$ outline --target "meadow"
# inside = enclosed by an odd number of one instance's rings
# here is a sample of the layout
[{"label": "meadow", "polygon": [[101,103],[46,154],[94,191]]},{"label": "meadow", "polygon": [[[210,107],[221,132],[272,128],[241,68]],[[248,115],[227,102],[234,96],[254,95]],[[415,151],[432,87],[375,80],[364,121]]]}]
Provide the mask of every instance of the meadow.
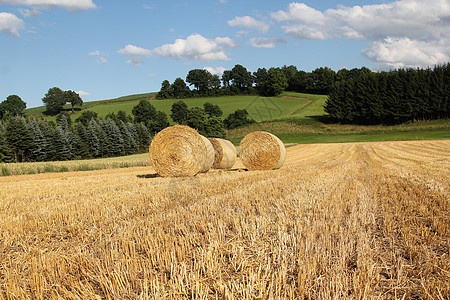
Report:
[{"label": "meadow", "polygon": [[150,166],[80,172],[70,172],[0,177],[0,299],[420,299],[448,299],[450,295],[450,211],[449,202],[450,174],[450,141],[433,141],[383,142],[298,145],[287,148],[287,161],[280,170],[247,172],[239,162],[229,171],[214,170],[192,178],[164,178],[157,176]]}]

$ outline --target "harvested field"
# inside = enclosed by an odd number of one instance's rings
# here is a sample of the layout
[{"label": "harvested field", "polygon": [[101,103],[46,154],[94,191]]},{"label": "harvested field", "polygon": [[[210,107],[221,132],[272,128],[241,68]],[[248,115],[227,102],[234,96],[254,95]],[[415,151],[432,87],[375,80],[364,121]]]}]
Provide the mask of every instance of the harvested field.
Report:
[{"label": "harvested field", "polygon": [[0,298],[125,299],[203,298],[220,299],[334,299],[408,299],[415,298],[446,299],[450,298],[450,196],[450,141],[415,141],[405,142],[300,145],[287,148],[286,161],[280,170],[244,172],[239,160],[232,171],[215,170],[189,178],[164,178],[157,176],[151,167],[0,177]]}]

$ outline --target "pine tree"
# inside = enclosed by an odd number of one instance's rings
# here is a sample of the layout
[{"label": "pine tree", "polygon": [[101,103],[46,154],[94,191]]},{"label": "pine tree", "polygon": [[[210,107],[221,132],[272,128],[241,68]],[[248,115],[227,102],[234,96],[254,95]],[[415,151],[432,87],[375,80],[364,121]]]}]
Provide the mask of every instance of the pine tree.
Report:
[{"label": "pine tree", "polygon": [[48,146],[48,141],[45,136],[43,132],[41,130],[37,121],[36,120],[32,120],[28,122],[27,127],[31,134],[33,139],[33,145],[31,149],[32,154],[32,158],[31,159],[35,161],[46,161],[47,159],[47,154],[46,150]]},{"label": "pine tree", "polygon": [[33,146],[33,139],[28,129],[24,117],[15,116],[17,117],[10,118],[6,126],[6,139],[9,146],[13,153],[15,162],[22,162],[26,161],[30,158],[31,154],[31,150],[30,150]]},{"label": "pine tree", "polygon": [[123,154],[123,147],[124,141],[119,129],[114,121],[110,119],[100,121],[100,124],[105,134],[105,138],[106,156],[119,156]]},{"label": "pine tree", "polygon": [[0,121],[0,162],[3,163],[8,163],[13,161],[13,156],[11,151],[10,150],[5,137],[5,130],[6,130],[3,124]]},{"label": "pine tree", "polygon": [[91,119],[88,124],[87,128],[86,129],[86,141],[89,151],[89,156],[93,158],[93,157],[97,157],[101,156],[101,147],[98,136],[98,127],[97,123],[95,119]]}]

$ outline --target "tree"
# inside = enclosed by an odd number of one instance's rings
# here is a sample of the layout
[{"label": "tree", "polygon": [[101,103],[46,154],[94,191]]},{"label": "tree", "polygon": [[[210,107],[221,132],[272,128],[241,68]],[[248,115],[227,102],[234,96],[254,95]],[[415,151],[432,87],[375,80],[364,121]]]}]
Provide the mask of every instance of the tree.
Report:
[{"label": "tree", "polygon": [[178,99],[182,98],[186,98],[190,97],[191,92],[189,88],[186,84],[184,80],[180,78],[176,78],[174,82],[171,86],[171,88],[170,90],[173,97]]},{"label": "tree", "polygon": [[47,154],[48,142],[44,134],[39,126],[38,121],[34,120],[32,120],[27,123],[27,127],[33,139],[33,144],[31,150],[32,156],[32,160],[37,161],[46,161],[47,159]]},{"label": "tree", "polygon": [[169,123],[168,118],[166,113],[159,111],[158,110],[154,118],[147,123],[147,129],[148,127],[150,133],[154,134],[169,126]]},{"label": "tree", "polygon": [[222,83],[225,88],[229,88],[230,86],[230,82],[232,79],[232,75],[231,70],[225,70],[222,75]]},{"label": "tree", "polygon": [[257,71],[253,73],[254,79],[256,86],[256,88],[258,95],[263,96],[267,96],[267,81],[268,77],[267,70],[264,68],[258,68],[258,70]]},{"label": "tree", "polygon": [[207,119],[206,119],[204,128],[202,132],[199,132],[203,135],[209,137],[224,138],[226,135],[224,125],[224,123],[222,119],[218,117],[211,117]]},{"label": "tree", "polygon": [[154,106],[147,100],[141,100],[138,105],[137,105],[132,109],[132,113],[134,116],[134,122],[138,123],[142,123],[146,124],[151,120],[155,118],[157,112]]},{"label": "tree", "polygon": [[101,147],[99,139],[98,129],[98,125],[95,119],[91,119],[88,124],[87,128],[86,129],[86,142],[89,150],[90,156],[91,157],[99,157],[101,154]]},{"label": "tree", "polygon": [[13,155],[10,150],[9,146],[7,143],[5,135],[5,129],[2,123],[0,123],[0,162],[3,163],[8,163],[13,161]]},{"label": "tree", "polygon": [[42,99],[43,103],[46,105],[47,109],[47,113],[51,115],[55,115],[62,111],[63,109],[64,104],[66,103],[65,92],[61,90],[61,89],[57,87],[52,87],[54,88],[50,88],[46,94]]},{"label": "tree", "polygon": [[4,116],[23,116],[25,108],[26,108],[26,104],[19,96],[15,95],[9,95],[6,100],[1,103],[0,104],[0,119]]},{"label": "tree", "polygon": [[212,76],[210,72],[204,69],[193,69],[195,70],[190,70],[186,78],[186,83],[187,81],[190,85],[194,85],[199,94],[205,94],[208,92],[210,79]]},{"label": "tree", "polygon": [[71,90],[66,90],[68,91],[64,91],[64,95],[65,99],[66,102],[71,104],[72,113],[74,113],[74,106],[77,105],[81,106],[83,105],[83,101],[79,95],[79,94]]},{"label": "tree", "polygon": [[185,102],[181,101],[180,101],[173,103],[171,110],[171,115],[170,115],[173,121],[179,124],[182,124],[185,120],[187,116],[189,110],[188,107]]},{"label": "tree", "polygon": [[119,156],[123,154],[124,142],[120,130],[114,121],[110,119],[100,120],[100,125],[103,130],[105,134],[105,141],[104,139],[105,144],[106,156]]},{"label": "tree", "polygon": [[184,124],[189,126],[195,129],[200,132],[204,130],[205,126],[205,122],[207,118],[206,114],[205,114],[204,110],[198,107],[194,107],[190,109],[189,108],[186,119],[184,122]]},{"label": "tree", "polygon": [[161,88],[159,92],[157,93],[156,98],[157,99],[168,99],[172,96],[171,93],[171,86],[169,81],[168,80],[164,80],[161,85]]},{"label": "tree", "polygon": [[204,104],[204,110],[207,115],[209,115],[209,117],[221,117],[223,114],[223,112],[219,106],[217,105],[212,104],[208,102],[207,102],[205,103]]},{"label": "tree", "polygon": [[252,85],[253,81],[252,75],[251,74],[246,68],[241,65],[237,64],[231,71],[231,75],[233,83],[233,87],[234,86],[240,90],[238,91],[244,92],[242,91],[247,91],[250,86]]},{"label": "tree", "polygon": [[98,113],[92,111],[86,110],[84,110],[81,114],[75,121],[77,123],[81,123],[85,126],[87,127],[91,119],[97,120],[98,118]]},{"label": "tree", "polygon": [[27,161],[31,154],[31,150],[33,146],[33,139],[28,129],[24,118],[19,116],[15,116],[17,117],[10,118],[6,126],[6,139],[10,148],[13,153],[15,162],[22,162]]},{"label": "tree", "polygon": [[270,68],[267,73],[266,94],[268,96],[276,96],[280,94],[288,87],[288,83],[286,78],[283,72],[278,68]]},{"label": "tree", "polygon": [[239,109],[232,113],[226,117],[223,121],[226,129],[232,129],[247,125],[255,122],[254,120],[249,118],[247,110],[245,109],[239,110]]}]

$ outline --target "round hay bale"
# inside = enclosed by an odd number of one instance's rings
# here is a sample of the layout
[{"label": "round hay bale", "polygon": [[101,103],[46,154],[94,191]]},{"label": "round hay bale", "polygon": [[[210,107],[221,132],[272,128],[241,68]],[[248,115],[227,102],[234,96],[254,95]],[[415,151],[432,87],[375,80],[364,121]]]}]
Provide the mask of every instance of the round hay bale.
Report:
[{"label": "round hay bale", "polygon": [[271,133],[261,131],[257,131],[246,135],[240,144],[240,149],[239,154],[242,162],[247,169],[252,170],[271,170],[280,168],[285,161],[286,153],[284,145],[280,139]]},{"label": "round hay bale", "polygon": [[194,129],[188,126],[180,125],[176,125],[164,129],[155,136],[149,148],[150,161],[153,167],[158,174],[164,177],[184,177],[193,176],[199,173],[208,171],[212,164],[214,155],[213,148],[209,141],[203,137]]},{"label": "round hay bale", "polygon": [[214,148],[215,153],[214,156],[214,162],[211,168],[218,169],[231,169],[234,165],[236,161],[236,149],[234,145],[229,141],[224,139],[216,138],[208,138]]},{"label": "round hay bale", "polygon": [[212,168],[214,162],[215,154],[214,148],[210,140],[205,137],[201,135],[200,135],[206,147],[207,152],[206,154],[207,156],[200,172],[203,173],[204,173],[208,171]]}]

